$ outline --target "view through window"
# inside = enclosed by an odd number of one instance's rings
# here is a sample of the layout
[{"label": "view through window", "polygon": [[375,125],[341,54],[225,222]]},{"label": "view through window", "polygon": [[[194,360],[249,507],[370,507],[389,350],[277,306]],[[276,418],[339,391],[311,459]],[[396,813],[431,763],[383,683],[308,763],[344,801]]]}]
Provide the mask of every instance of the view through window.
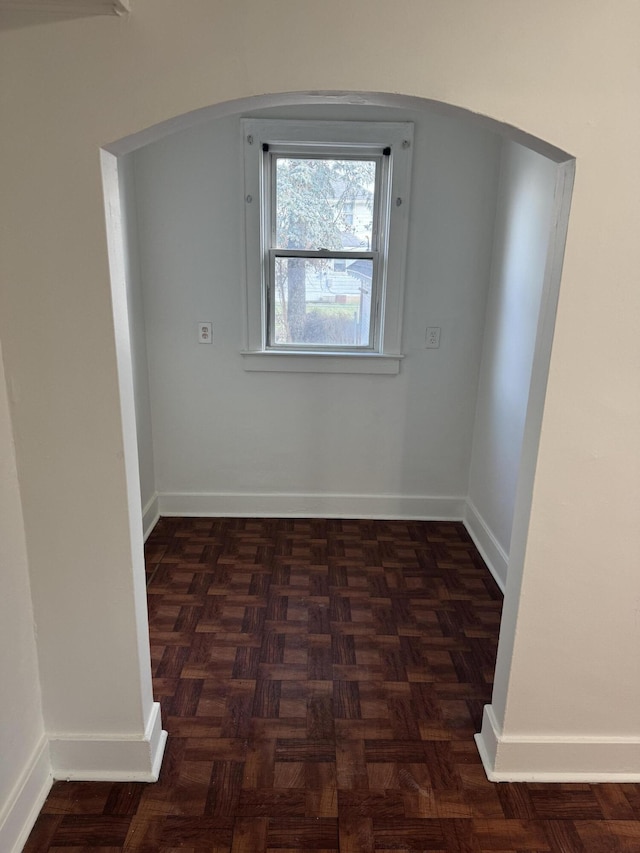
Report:
[{"label": "view through window", "polygon": [[377,159],[342,159],[297,157],[272,155],[273,210],[272,219],[272,262],[270,266],[270,304],[272,308],[270,343],[280,346],[284,345],[370,348],[373,344],[371,319],[374,278],[374,261],[378,253],[378,228],[373,226],[378,214],[376,202],[376,178],[379,168]]}]

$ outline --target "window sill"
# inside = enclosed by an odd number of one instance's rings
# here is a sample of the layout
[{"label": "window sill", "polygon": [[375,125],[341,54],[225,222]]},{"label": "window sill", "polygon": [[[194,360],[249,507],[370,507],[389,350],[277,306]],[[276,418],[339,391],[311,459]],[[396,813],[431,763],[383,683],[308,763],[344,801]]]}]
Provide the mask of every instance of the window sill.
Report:
[{"label": "window sill", "polygon": [[270,351],[256,352],[242,352],[245,371],[271,372],[291,372],[353,374],[375,374],[394,375],[399,373],[402,355],[383,355],[375,353],[333,354],[335,353],[277,352]]}]

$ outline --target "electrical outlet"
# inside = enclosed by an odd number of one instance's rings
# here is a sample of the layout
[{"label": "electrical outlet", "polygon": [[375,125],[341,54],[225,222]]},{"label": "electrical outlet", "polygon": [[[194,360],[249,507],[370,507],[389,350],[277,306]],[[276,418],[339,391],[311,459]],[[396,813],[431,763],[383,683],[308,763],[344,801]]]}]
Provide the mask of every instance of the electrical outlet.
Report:
[{"label": "electrical outlet", "polygon": [[427,327],[426,331],[425,346],[427,348],[439,348],[440,344],[440,334],[441,330],[440,327]]},{"label": "electrical outlet", "polygon": [[211,344],[213,340],[212,327],[212,322],[199,322],[197,327],[198,331],[198,343]]}]

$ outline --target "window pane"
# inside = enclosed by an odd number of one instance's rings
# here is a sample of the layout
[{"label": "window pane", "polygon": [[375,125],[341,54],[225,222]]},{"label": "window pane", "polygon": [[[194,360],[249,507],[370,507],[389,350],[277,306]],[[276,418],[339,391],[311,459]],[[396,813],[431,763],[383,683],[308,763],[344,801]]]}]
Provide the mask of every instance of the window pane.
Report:
[{"label": "window pane", "polygon": [[276,156],[275,161],[275,179],[276,187],[275,214],[276,248],[312,250],[316,249],[367,251],[372,249],[372,233],[376,168],[376,160],[331,159],[317,158],[310,159]]},{"label": "window pane", "polygon": [[304,346],[353,347],[369,347],[373,263],[371,259],[310,259],[277,257],[275,261],[275,292],[272,298],[275,324],[272,345],[290,344]]}]

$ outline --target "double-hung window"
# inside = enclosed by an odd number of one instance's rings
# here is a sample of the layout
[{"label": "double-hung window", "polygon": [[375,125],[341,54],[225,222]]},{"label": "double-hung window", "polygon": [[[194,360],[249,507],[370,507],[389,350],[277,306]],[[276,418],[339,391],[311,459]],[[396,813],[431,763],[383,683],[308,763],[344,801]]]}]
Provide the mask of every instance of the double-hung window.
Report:
[{"label": "double-hung window", "polygon": [[247,347],[244,354],[246,369],[397,373],[401,356],[401,328],[413,127],[410,123],[368,122],[328,122],[246,119],[242,121],[245,170],[245,222],[247,293]]}]

